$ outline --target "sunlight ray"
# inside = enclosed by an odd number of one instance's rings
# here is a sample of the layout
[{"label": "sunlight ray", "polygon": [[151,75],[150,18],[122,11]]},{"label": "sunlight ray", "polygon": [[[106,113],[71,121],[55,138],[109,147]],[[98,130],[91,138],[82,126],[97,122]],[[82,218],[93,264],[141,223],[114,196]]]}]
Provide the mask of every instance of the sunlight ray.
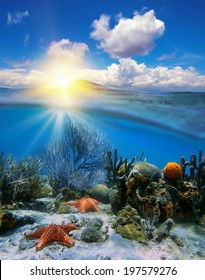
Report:
[{"label": "sunlight ray", "polygon": [[28,129],[34,125],[34,124],[39,123],[43,121],[49,117],[49,116],[53,114],[52,110],[50,109],[48,110],[43,110],[43,111],[39,113],[34,115],[34,116],[28,118],[21,122],[17,125],[12,129],[22,129],[20,130],[25,129],[23,130]]},{"label": "sunlight ray", "polygon": [[38,141],[42,136],[48,128],[49,126],[55,118],[55,116],[56,118],[55,113],[53,113],[46,122],[41,128],[30,143],[25,150],[25,154],[29,153],[36,144]]}]

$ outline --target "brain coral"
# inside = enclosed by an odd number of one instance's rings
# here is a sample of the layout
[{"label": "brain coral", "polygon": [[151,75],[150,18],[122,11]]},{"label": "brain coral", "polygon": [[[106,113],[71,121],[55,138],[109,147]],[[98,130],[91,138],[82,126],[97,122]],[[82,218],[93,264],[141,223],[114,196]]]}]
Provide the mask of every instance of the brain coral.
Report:
[{"label": "brain coral", "polygon": [[164,167],[163,171],[164,175],[167,179],[176,179],[182,175],[182,170],[180,166],[177,162],[170,162]]}]

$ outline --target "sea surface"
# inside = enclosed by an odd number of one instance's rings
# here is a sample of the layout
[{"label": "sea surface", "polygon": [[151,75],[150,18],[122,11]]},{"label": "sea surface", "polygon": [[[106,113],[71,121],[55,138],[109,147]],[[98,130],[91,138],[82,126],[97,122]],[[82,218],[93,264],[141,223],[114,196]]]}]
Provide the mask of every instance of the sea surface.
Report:
[{"label": "sea surface", "polygon": [[205,93],[201,92],[175,92],[139,91],[116,89],[99,90],[99,92],[87,92],[74,100],[68,104],[59,105],[51,100],[46,100],[42,98],[30,96],[28,89],[8,89],[0,88],[0,151],[20,158],[35,153],[36,149],[46,143],[57,140],[61,136],[65,119],[70,118],[76,119],[79,121],[84,121],[98,129],[106,135],[111,147],[117,147],[119,155],[131,159],[136,155],[139,159],[143,152],[148,162],[152,163],[162,168],[170,161],[175,161],[179,162],[181,156],[185,156],[188,160],[191,154],[198,154],[199,150],[205,151]]}]

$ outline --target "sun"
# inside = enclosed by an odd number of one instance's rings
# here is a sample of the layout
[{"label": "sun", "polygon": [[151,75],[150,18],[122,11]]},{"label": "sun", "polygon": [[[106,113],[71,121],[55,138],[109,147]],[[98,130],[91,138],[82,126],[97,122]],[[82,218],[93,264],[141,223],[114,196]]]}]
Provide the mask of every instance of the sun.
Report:
[{"label": "sun", "polygon": [[86,83],[85,65],[79,65],[81,64],[74,65],[65,60],[59,59],[50,59],[45,62],[42,66],[42,71],[45,75],[46,79],[44,81],[39,87],[36,93],[38,99],[46,104],[59,107],[63,107],[69,108],[77,106],[81,103],[86,102],[94,92],[92,86],[88,83]]},{"label": "sun", "polygon": [[53,104],[59,106],[69,106],[73,103],[74,96],[69,87],[71,82],[77,79],[76,72],[73,68],[68,65],[64,63],[57,61],[59,62],[54,62],[47,64],[45,69],[44,70],[47,75],[47,79],[45,84],[40,88],[40,93],[42,97],[42,99],[44,99],[46,103]]},{"label": "sun", "polygon": [[67,78],[69,77],[62,76],[58,78],[57,78],[55,83],[56,87],[58,87],[60,89],[64,90],[68,89],[69,85],[72,80],[72,79]]},{"label": "sun", "polygon": [[59,88],[59,90],[67,90],[69,86],[70,82],[71,82],[77,78],[76,76],[76,72],[72,69],[68,67],[66,67],[62,64],[63,65],[56,64],[58,65],[53,65],[52,67],[48,72],[49,77],[49,81],[48,83],[52,88],[52,86],[55,88]]},{"label": "sun", "polygon": [[43,71],[46,75],[47,79],[46,82],[47,86],[51,87],[58,88],[61,90],[66,90],[68,87],[70,82],[79,78],[77,77],[79,70],[82,67],[79,65],[73,65],[68,63],[68,61],[60,59],[51,59],[46,61],[45,61],[42,67]]},{"label": "sun", "polygon": [[46,104],[59,107],[68,108],[75,107],[80,102],[84,99],[84,101],[86,97],[86,93],[91,93],[91,89],[85,84],[84,84],[81,79],[80,81],[77,76],[72,75],[64,75],[64,73],[60,74],[58,71],[56,74],[52,73],[52,76],[45,85],[42,85],[38,90],[38,96],[39,94],[41,100],[43,100]]}]

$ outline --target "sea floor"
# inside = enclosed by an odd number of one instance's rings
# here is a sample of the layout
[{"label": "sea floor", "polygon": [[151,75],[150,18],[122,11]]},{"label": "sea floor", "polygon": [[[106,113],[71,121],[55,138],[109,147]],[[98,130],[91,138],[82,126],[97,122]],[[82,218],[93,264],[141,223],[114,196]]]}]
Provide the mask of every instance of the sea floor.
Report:
[{"label": "sea floor", "polygon": [[[192,223],[175,224],[168,237],[159,242],[150,241],[141,243],[123,238],[120,234],[116,234],[114,230],[111,226],[114,218],[108,211],[103,210],[110,206],[101,205],[101,212],[97,213],[90,212],[83,214],[79,213],[69,214],[55,214],[29,210],[13,210],[13,213],[20,216],[28,216],[34,219],[34,224],[28,224],[6,232],[0,236],[0,259],[3,260],[159,260],[163,259],[172,260],[205,260],[205,229]],[[46,247],[39,251],[36,251],[35,247],[39,240],[38,239],[32,240],[25,238],[24,233],[33,232],[38,228],[53,223],[57,224],[68,223],[74,220],[79,222],[86,221],[96,218],[100,218],[104,221],[102,228],[108,228],[107,237],[102,241],[89,243],[82,241],[79,237],[78,231],[73,231],[71,238],[75,241],[75,246],[69,248],[60,244],[54,243]]]}]

